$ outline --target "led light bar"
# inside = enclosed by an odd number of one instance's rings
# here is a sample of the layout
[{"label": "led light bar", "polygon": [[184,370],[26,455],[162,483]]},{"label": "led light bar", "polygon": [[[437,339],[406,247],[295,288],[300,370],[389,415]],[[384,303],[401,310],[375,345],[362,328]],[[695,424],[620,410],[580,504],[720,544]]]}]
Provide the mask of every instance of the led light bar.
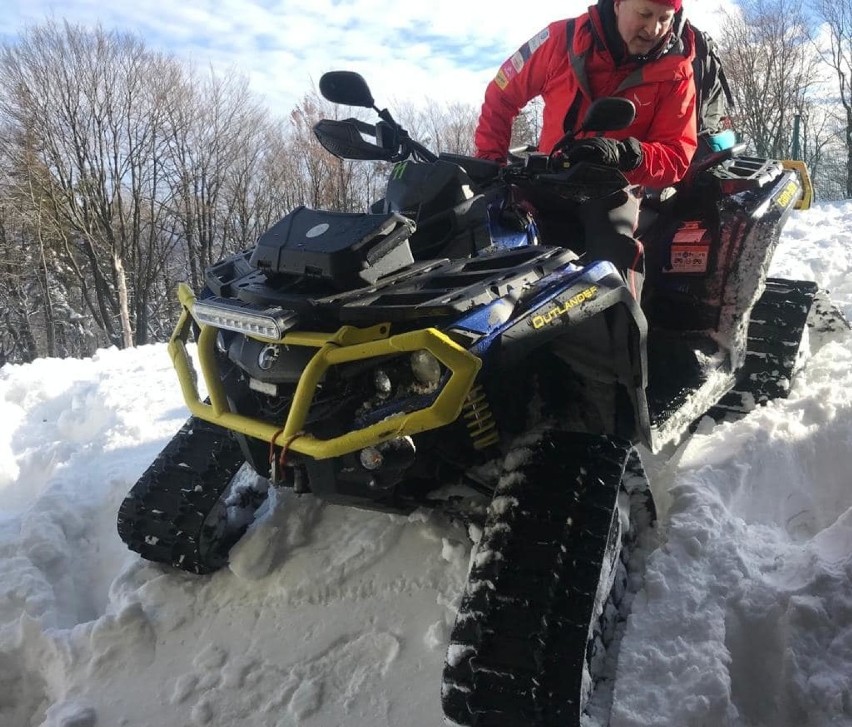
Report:
[{"label": "led light bar", "polygon": [[298,318],[296,312],[278,307],[263,308],[245,303],[236,303],[218,298],[195,300],[191,312],[193,317],[199,324],[213,326],[217,328],[267,339],[276,340],[282,338],[285,332],[295,326]]}]

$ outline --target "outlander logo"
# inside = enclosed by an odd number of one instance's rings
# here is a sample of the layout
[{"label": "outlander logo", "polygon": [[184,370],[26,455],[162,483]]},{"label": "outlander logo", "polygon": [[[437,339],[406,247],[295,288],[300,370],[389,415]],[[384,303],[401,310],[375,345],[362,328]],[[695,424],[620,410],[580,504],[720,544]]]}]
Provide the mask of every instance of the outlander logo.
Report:
[{"label": "outlander logo", "polygon": [[594,298],[598,290],[598,286],[592,286],[549,310],[545,313],[532,317],[532,324],[535,329],[539,329],[559,319],[579,304]]},{"label": "outlander logo", "polygon": [[798,186],[794,181],[790,181],[781,192],[776,199],[778,206],[782,208],[787,208],[795,198],[798,191]]}]

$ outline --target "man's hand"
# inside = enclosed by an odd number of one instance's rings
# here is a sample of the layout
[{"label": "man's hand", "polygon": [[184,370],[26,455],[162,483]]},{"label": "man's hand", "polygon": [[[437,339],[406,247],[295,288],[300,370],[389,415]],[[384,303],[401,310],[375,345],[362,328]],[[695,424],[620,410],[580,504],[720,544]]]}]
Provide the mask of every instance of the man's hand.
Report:
[{"label": "man's hand", "polygon": [[603,137],[594,137],[576,141],[567,148],[564,153],[565,159],[571,163],[575,163],[583,161],[617,168],[622,171],[630,171],[637,168],[642,162],[642,150],[640,142],[633,137],[620,141]]}]

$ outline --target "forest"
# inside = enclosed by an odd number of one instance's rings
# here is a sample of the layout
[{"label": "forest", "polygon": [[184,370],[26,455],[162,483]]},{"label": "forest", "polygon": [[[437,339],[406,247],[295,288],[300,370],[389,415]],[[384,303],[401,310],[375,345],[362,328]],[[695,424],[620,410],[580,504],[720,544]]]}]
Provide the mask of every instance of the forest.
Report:
[{"label": "forest", "polygon": [[[0,48],[0,365],[28,362],[41,357],[86,357],[105,346],[124,348],[167,340],[180,308],[174,291],[181,280],[200,289],[205,268],[230,253],[250,247],[261,233],[297,206],[361,212],[382,196],[390,168],[386,163],[344,161],[326,152],[311,131],[319,119],[351,116],[353,110],[332,105],[310,88],[285,117],[273,115],[239,75],[205,74],[169,55],[151,50],[139,36],[51,20],[27,29]],[[804,160],[811,171],[817,202],[852,198],[852,0],[742,0],[739,13],[726,16],[714,35],[734,99],[732,123],[740,139],[755,156]],[[434,151],[471,154],[480,102],[446,104],[434,99],[393,111],[412,136]],[[534,102],[517,118],[513,144],[536,142],[540,107]]]}]

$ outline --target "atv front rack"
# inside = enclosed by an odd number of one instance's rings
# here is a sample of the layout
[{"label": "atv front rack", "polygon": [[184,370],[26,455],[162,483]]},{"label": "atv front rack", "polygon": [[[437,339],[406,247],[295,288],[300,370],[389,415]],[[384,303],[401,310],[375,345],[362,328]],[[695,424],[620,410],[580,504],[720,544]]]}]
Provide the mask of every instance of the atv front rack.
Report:
[{"label": "atv front rack", "polygon": [[[298,384],[285,422],[274,424],[231,411],[219,371],[215,349],[219,328],[194,319],[195,296],[187,285],[178,288],[183,311],[167,346],[179,379],[184,400],[194,416],[224,428],[277,445],[285,444],[289,449],[319,460],[336,457],[387,441],[433,429],[452,423],[458,418],[482,363],[481,359],[464,349],[434,327],[389,336],[391,326],[385,323],[366,328],[343,326],[333,333],[288,330],[280,339],[256,338],[270,344],[311,347],[317,350],[306,366]],[[331,366],[420,350],[428,351],[449,370],[443,378],[440,390],[429,405],[414,411],[395,414],[380,422],[325,440],[314,437],[303,430],[317,387]],[[199,326],[197,357],[210,402],[203,402],[198,391],[196,371],[186,345],[194,322]]]}]

